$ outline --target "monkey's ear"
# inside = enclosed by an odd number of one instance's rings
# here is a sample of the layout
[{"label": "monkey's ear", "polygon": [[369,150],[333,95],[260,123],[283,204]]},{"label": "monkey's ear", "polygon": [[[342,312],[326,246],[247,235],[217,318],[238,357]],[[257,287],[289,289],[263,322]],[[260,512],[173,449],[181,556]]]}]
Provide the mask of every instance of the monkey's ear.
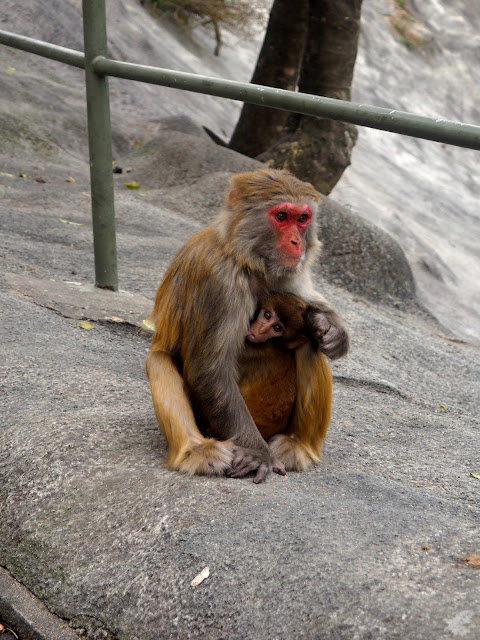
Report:
[{"label": "monkey's ear", "polygon": [[229,209],[233,209],[238,199],[238,191],[236,187],[234,186],[233,185],[228,195],[228,199],[227,201]]}]

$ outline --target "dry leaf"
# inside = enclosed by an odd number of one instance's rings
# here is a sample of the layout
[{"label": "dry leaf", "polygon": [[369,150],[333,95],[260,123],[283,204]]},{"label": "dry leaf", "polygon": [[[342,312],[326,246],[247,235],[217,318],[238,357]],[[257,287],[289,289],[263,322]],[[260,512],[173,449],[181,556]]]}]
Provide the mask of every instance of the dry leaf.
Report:
[{"label": "dry leaf", "polygon": [[210,574],[209,568],[207,565],[191,582],[191,587],[195,587],[201,584],[204,580],[208,578]]},{"label": "dry leaf", "polygon": [[146,329],[153,332],[155,331],[155,327],[154,323],[151,319],[149,315],[148,317],[143,320],[142,322],[142,326]]},{"label": "dry leaf", "polygon": [[18,635],[12,631],[9,627],[5,627],[4,625],[0,623],[0,634],[3,640],[3,639],[8,640],[14,640],[18,639]]},{"label": "dry leaf", "polygon": [[72,177],[70,176],[65,179],[66,182],[73,183],[77,181]]},{"label": "dry leaf", "polygon": [[476,567],[480,567],[480,553],[471,553],[464,558],[464,561],[470,566]]},{"label": "dry leaf", "polygon": [[138,189],[140,185],[139,184],[137,181],[131,181],[133,182],[125,183],[124,182],[124,186],[130,189]]},{"label": "dry leaf", "polygon": [[91,322],[87,321],[82,321],[81,323],[76,326],[85,330],[90,330],[94,328],[94,326]]},{"label": "dry leaf", "polygon": [[108,321],[109,321],[117,323],[121,323],[125,322],[123,318],[115,316],[111,316],[104,318]]},{"label": "dry leaf", "polygon": [[60,218],[59,220],[63,223],[65,224],[69,224],[75,226],[84,226],[84,223],[78,223],[71,221],[70,221],[63,219]]}]

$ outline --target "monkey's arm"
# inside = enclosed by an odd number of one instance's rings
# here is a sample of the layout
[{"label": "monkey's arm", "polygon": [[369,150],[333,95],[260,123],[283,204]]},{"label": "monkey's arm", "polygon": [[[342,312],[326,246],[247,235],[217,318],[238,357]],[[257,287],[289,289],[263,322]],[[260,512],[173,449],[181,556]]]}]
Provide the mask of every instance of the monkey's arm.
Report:
[{"label": "monkey's arm", "polygon": [[308,314],[308,321],[311,326],[313,334],[319,345],[320,350],[332,360],[337,359],[343,356],[348,352],[349,346],[349,337],[346,329],[341,319],[326,300],[315,288],[309,273],[303,273],[300,277],[295,280],[289,290],[297,295],[307,302],[312,309]]},{"label": "monkey's arm", "polygon": [[[184,378],[192,392],[204,420],[209,426],[210,434],[221,440],[231,440],[236,446],[231,470],[229,474],[233,477],[241,477],[252,471],[257,471],[255,482],[261,482],[270,470],[285,474],[284,466],[275,460],[252,419],[239,390],[236,377],[236,364],[241,345],[243,341],[244,327],[239,327],[239,320],[244,314],[235,310],[235,306],[231,296],[219,295],[217,288],[215,297],[207,296],[201,298],[218,301],[218,304],[212,304],[209,310],[210,320],[208,331],[196,331],[197,338],[190,341],[184,356]],[[200,310],[200,317],[204,316]]]}]

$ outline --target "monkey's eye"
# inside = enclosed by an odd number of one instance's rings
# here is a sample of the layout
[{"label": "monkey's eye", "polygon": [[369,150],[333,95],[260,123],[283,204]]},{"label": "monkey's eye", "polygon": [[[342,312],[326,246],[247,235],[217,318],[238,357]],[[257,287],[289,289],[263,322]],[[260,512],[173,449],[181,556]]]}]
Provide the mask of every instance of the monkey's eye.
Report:
[{"label": "monkey's eye", "polygon": [[283,211],[278,211],[275,216],[277,220],[277,221],[281,222],[287,220],[288,215],[287,212]]},{"label": "monkey's eye", "polygon": [[282,328],[280,324],[275,324],[273,327],[273,331],[279,333],[283,332],[282,331]]},{"label": "monkey's eye", "polygon": [[271,319],[272,315],[270,311],[265,311],[264,314],[264,318],[268,320]]},{"label": "monkey's eye", "polygon": [[307,222],[309,218],[310,217],[306,214],[302,214],[298,219],[298,223],[303,224]]}]

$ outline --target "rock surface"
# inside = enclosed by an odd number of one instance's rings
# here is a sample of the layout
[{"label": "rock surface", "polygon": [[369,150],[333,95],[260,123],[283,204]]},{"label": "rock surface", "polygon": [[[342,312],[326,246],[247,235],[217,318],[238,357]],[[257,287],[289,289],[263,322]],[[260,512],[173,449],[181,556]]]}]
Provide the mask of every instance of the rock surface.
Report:
[{"label": "rock surface", "polygon": [[[0,416],[0,564],[82,637],[139,640],[205,638],[214,640],[301,639],[476,640],[480,632],[479,573],[465,558],[480,551],[478,531],[480,480],[480,435],[478,415],[480,348],[456,339],[416,304],[410,270],[398,245],[378,229],[328,199],[323,208],[324,257],[317,270],[317,284],[344,317],[353,335],[350,356],[334,364],[334,410],[321,464],[305,473],[270,477],[258,487],[250,479],[192,478],[164,470],[165,442],[156,424],[143,364],[150,340],[126,317],[125,296],[88,297],[93,271],[89,184],[81,75],[74,70],[57,72],[52,63],[4,48],[7,67],[15,67],[0,95],[1,140],[0,263],[0,366],[3,404]],[[116,161],[125,172],[115,175],[120,287],[136,297],[139,319],[153,297],[165,266],[187,237],[212,217],[221,202],[231,173],[251,169],[258,163],[218,147],[187,119],[149,122],[130,108],[116,111]],[[59,12],[58,34],[50,18],[31,25],[58,42],[66,21],[78,18],[74,10]],[[124,84],[120,95],[126,104],[140,99],[134,83]],[[207,565],[211,575],[196,588],[190,582]],[[119,1],[115,10],[128,15],[130,5]],[[80,328],[81,318],[91,319],[93,329]],[[125,189],[124,182],[139,181],[138,190]],[[82,296],[77,295],[72,281],[82,283]],[[136,132],[142,131],[142,146],[135,147]],[[15,19],[22,20],[13,3],[8,3]],[[52,110],[59,94],[66,103]]]}]

